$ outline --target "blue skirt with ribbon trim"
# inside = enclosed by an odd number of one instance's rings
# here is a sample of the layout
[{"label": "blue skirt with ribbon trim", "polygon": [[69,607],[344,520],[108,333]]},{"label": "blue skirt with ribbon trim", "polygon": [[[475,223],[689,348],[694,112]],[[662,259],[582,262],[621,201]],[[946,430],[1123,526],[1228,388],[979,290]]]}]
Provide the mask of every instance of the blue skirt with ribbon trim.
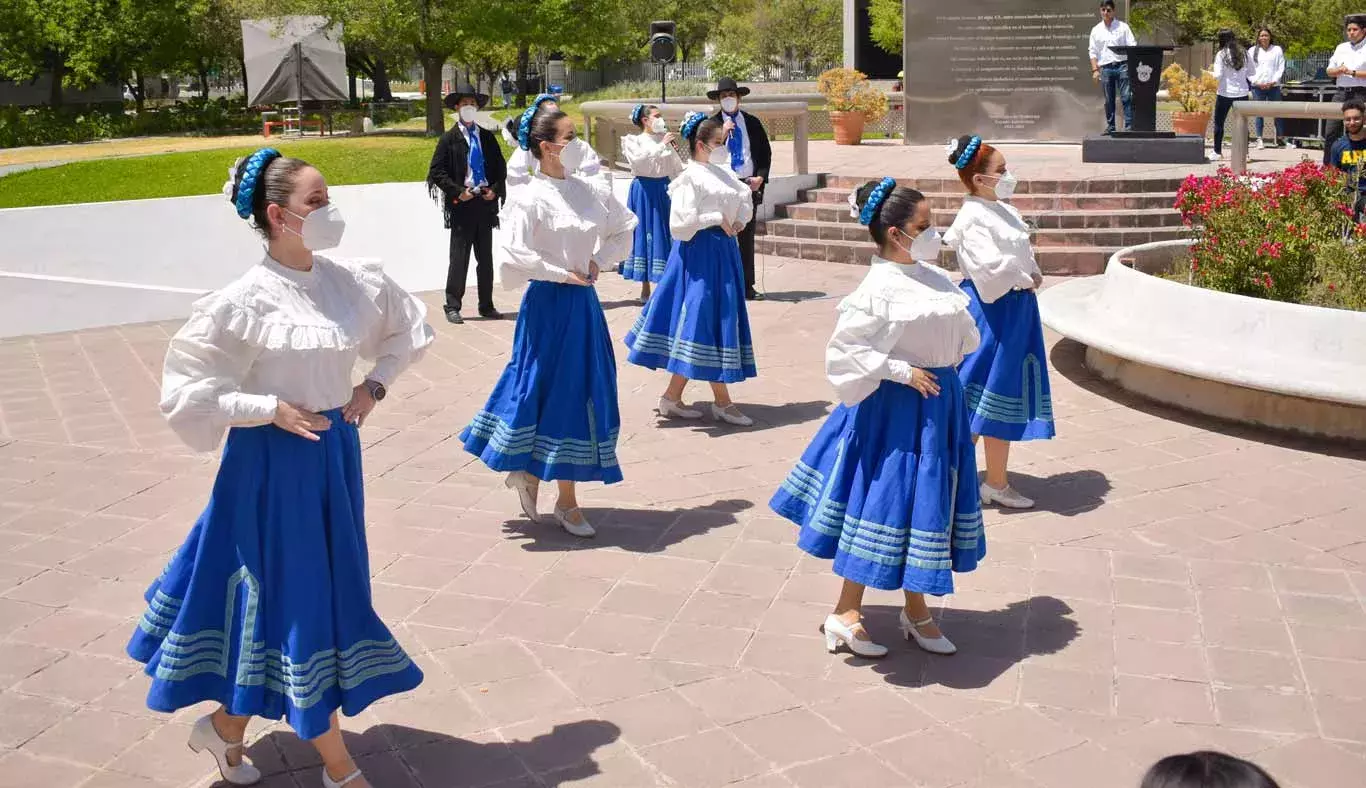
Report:
[{"label": "blue skirt with ribbon trim", "polygon": [[692,380],[733,383],[757,376],[757,371],[745,299],[745,287],[738,242],[716,226],[699,231],[691,240],[675,243],[662,279],[625,340],[631,363],[651,369],[664,369]]},{"label": "blue skirt with ribbon trim", "polygon": [[975,320],[981,337],[980,347],[960,363],[959,370],[965,389],[972,432],[1010,442],[1054,438],[1055,428],[1045,344],[1036,293],[1028,290],[1013,290],[992,303],[983,303],[973,282],[965,279],[960,285],[970,298],[969,309]]},{"label": "blue skirt with ribbon trim", "polygon": [[511,357],[485,406],[459,436],[466,450],[497,472],[524,471],[541,480],[600,481],[610,484],[623,480],[615,451],[620,428],[615,359],[608,327],[595,288],[533,280],[527,288],[519,310]]},{"label": "blue skirt with ribbon trim", "polygon": [[343,420],[340,409],[323,413],[333,422],[316,443],[270,425],[230,429],[209,503],[170,562],[145,595],[149,603],[127,647],[128,654],[144,665],[152,680],[147,702],[153,711],[172,712],[207,700],[222,703],[230,714],[286,721],[301,738],[311,739],[328,731],[333,711],[355,716],[378,699],[416,688],[424,678],[373,609],[365,529],[360,445],[356,428]]},{"label": "blue skirt with ribbon trim", "polygon": [[928,398],[906,385],[885,380],[874,393],[854,407],[839,405],[831,414],[769,503],[775,512],[799,526],[798,547],[813,556],[833,560],[833,571],[839,576],[870,587],[941,595],[953,592],[953,573],[974,571],[986,552],[978,490],[975,454],[968,427],[963,388],[953,368],[935,368],[941,394]]},{"label": "blue skirt with ribbon trim", "polygon": [[619,273],[628,280],[658,282],[664,273],[673,243],[669,226],[670,202],[668,191],[669,179],[665,177],[652,178],[638,176],[632,182],[628,197],[628,207],[638,220],[634,233],[631,255],[620,264]]}]

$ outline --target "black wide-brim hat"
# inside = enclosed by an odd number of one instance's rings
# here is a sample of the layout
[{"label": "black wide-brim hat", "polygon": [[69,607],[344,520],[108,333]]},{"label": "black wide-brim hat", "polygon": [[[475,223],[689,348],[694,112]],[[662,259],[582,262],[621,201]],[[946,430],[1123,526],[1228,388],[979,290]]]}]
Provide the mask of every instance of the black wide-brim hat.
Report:
[{"label": "black wide-brim hat", "polygon": [[475,92],[472,90],[458,90],[445,96],[443,103],[446,108],[451,109],[456,109],[461,98],[469,97],[474,98],[479,109],[483,109],[488,103],[490,99],[489,95]]},{"label": "black wide-brim hat", "polygon": [[737,95],[742,97],[747,95],[752,91],[747,87],[739,86],[734,79],[728,77],[718,80],[717,86],[715,90],[708,91],[706,95],[709,100],[718,100],[722,92],[735,91]]}]

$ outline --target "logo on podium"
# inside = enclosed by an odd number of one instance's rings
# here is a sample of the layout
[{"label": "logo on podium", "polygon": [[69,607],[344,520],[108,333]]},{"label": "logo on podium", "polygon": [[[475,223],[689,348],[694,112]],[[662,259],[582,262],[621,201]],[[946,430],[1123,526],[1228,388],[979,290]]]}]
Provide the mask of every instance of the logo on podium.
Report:
[{"label": "logo on podium", "polygon": [[1153,67],[1146,63],[1140,63],[1136,68],[1136,76],[1140,82],[1148,82],[1151,78],[1153,71]]}]

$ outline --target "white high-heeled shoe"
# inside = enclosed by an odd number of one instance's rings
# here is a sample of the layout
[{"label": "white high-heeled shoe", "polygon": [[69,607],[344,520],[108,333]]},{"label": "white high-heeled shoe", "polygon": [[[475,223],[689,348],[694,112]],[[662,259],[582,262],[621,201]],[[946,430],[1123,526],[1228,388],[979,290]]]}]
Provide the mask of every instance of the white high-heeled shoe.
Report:
[{"label": "white high-heeled shoe", "polygon": [[341,788],[363,777],[362,771],[358,768],[338,782],[330,778],[325,767],[322,770],[322,781],[324,788]]},{"label": "white high-heeled shoe", "polygon": [[513,472],[508,475],[504,485],[518,493],[520,504],[525,515],[534,522],[540,521],[537,509],[537,495],[538,489],[532,477],[524,472]]},{"label": "white high-heeled shoe", "polygon": [[1011,509],[1029,509],[1035,507],[1035,501],[1020,494],[1008,485],[1002,489],[997,489],[983,482],[979,490],[980,500],[983,505],[989,505],[995,503],[1003,507]]},{"label": "white high-heeled shoe", "polygon": [[742,413],[736,405],[732,404],[724,408],[718,407],[714,402],[711,406],[711,411],[713,419],[727,423],[734,426],[747,427],[753,426],[754,422],[751,418]]},{"label": "white high-heeled shoe", "polygon": [[[554,517],[563,529],[572,535],[583,538],[591,538],[596,535],[596,531],[583,514],[581,509],[577,507],[567,510],[562,510],[557,507],[553,511]],[[580,522],[576,523],[569,518],[576,512],[579,514]]]},{"label": "white high-heeled shoe", "polygon": [[922,649],[933,654],[948,655],[956,654],[957,648],[949,639],[942,635],[935,638],[929,638],[921,635],[917,628],[934,622],[931,616],[926,616],[923,620],[911,622],[904,609],[900,611],[900,626],[905,640],[913,640]]},{"label": "white high-heeled shoe", "polygon": [[820,629],[825,636],[827,651],[834,654],[842,643],[856,655],[867,658],[881,658],[889,652],[888,648],[870,640],[857,638],[857,632],[867,633],[861,621],[851,626],[844,623],[838,616],[830,614]]},{"label": "white high-heeled shoe", "polygon": [[243,742],[228,742],[222,739],[214,727],[211,714],[200,718],[192,729],[188,742],[189,748],[196,753],[207,751],[214,756],[222,778],[229,784],[243,786],[254,785],[262,779],[262,773],[243,755],[238,765],[230,765],[227,757],[230,750],[243,748]]},{"label": "white high-heeled shoe", "polygon": [[697,420],[702,418],[702,412],[686,406],[680,401],[671,400],[666,397],[660,397],[656,411],[660,416],[669,417],[675,417],[687,420]]}]

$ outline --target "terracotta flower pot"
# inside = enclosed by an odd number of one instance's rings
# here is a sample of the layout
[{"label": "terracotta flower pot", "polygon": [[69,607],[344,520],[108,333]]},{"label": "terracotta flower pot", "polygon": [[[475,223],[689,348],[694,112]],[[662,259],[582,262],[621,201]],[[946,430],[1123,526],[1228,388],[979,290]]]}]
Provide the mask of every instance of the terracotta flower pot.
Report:
[{"label": "terracotta flower pot", "polygon": [[860,144],[867,117],[861,112],[829,111],[834,137],[836,145],[856,145]]},{"label": "terracotta flower pot", "polygon": [[1210,119],[1210,112],[1172,112],[1172,129],[1179,134],[1193,134],[1205,137]]}]

